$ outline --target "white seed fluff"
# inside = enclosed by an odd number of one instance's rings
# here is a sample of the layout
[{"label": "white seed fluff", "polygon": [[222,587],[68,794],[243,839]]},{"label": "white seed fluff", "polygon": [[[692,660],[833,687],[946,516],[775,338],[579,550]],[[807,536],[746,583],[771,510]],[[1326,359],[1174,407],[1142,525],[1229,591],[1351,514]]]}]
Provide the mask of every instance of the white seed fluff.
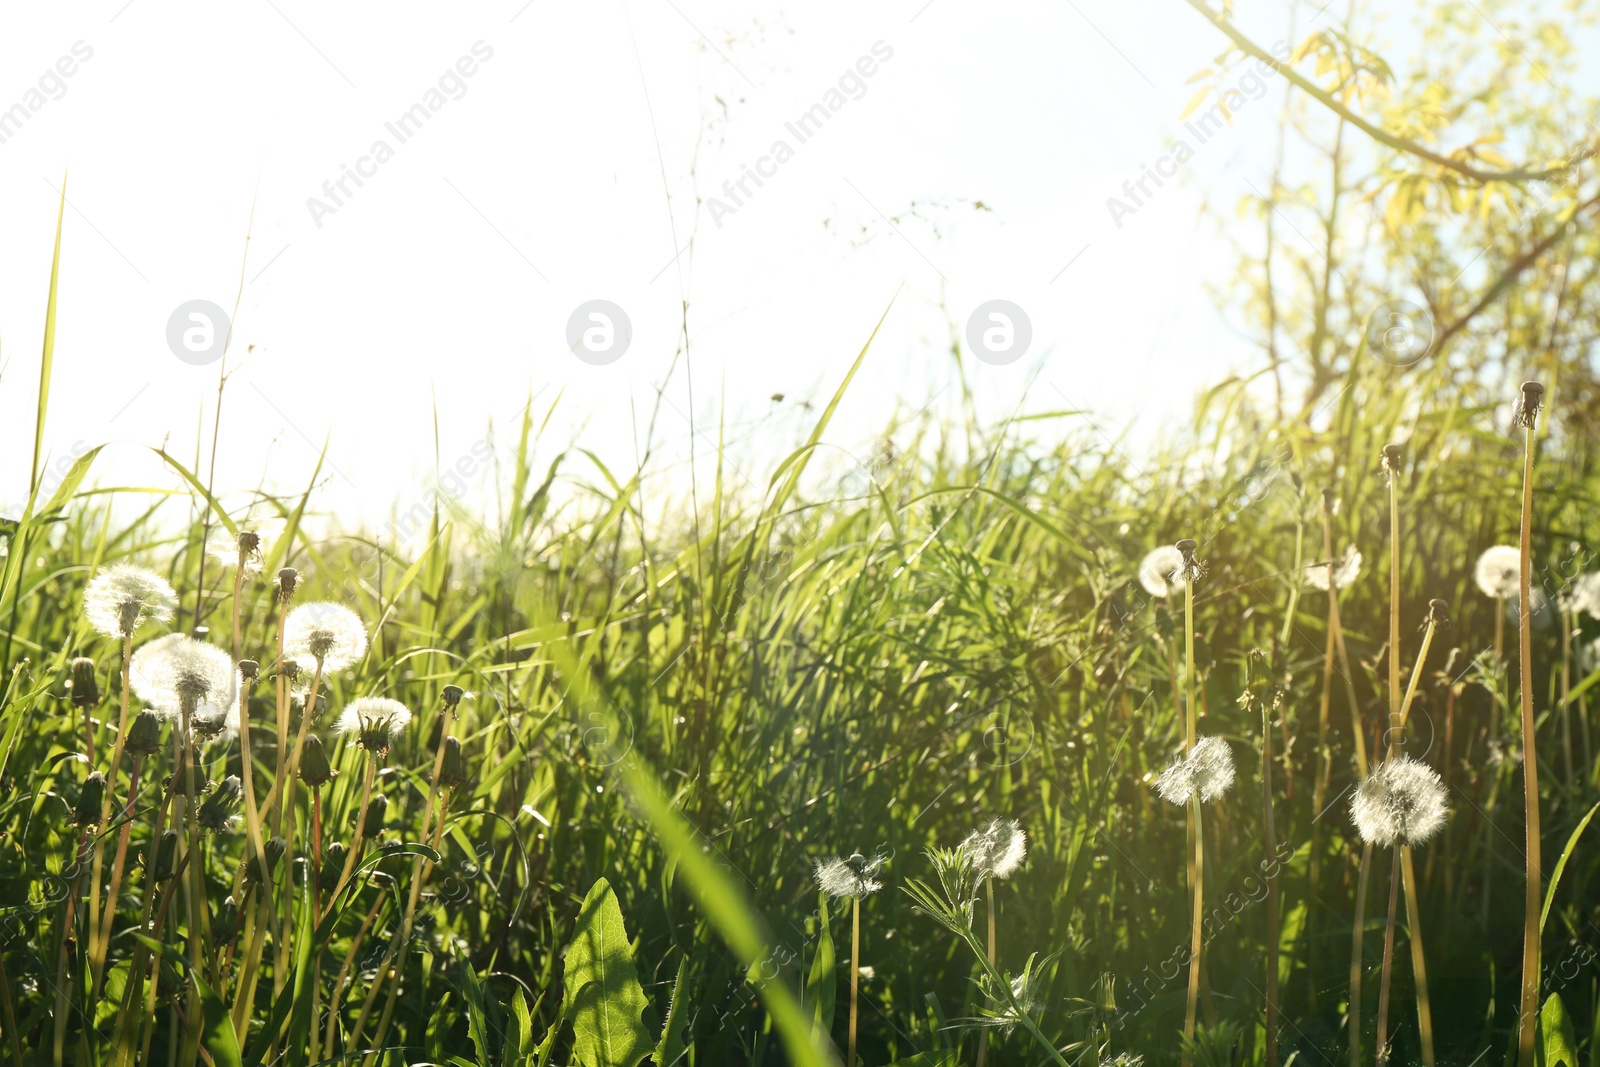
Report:
[{"label": "white seed fluff", "polygon": [[1502,599],[1513,599],[1517,597],[1520,581],[1520,548],[1508,545],[1497,545],[1486,550],[1480,555],[1475,567],[1475,580],[1481,591],[1487,596]]},{"label": "white seed fluff", "polygon": [[169,718],[181,716],[185,711],[194,719],[227,721],[231,714],[236,718],[237,672],[228,653],[217,647],[182,634],[171,634],[148,643],[134,653],[129,666],[130,684],[135,694],[159,713]]},{"label": "white seed fluff", "polygon": [[1144,556],[1139,568],[1138,578],[1141,585],[1150,595],[1162,598],[1168,597],[1183,587],[1183,580],[1180,571],[1183,565],[1183,555],[1173,546],[1167,545],[1153,549]]},{"label": "white seed fluff", "polygon": [[1343,589],[1352,584],[1361,572],[1364,556],[1352,545],[1348,545],[1342,559],[1332,562],[1315,564],[1308,568],[1306,573],[1308,585],[1325,592],[1332,588]]},{"label": "white seed fluff", "polygon": [[1583,613],[1600,619],[1600,572],[1592,572],[1580,576],[1573,581],[1571,585],[1561,596],[1561,603],[1564,610],[1573,614]]},{"label": "white seed fluff", "polygon": [[103,636],[118,638],[131,635],[146,621],[166,622],[172,620],[177,604],[177,596],[171,585],[162,577],[149,569],[126,563],[119,563],[102,572],[89,582],[84,593],[85,614],[92,627]]},{"label": "white seed fluff", "polygon": [[1016,820],[1007,818],[993,820],[964,839],[959,848],[970,857],[975,870],[1002,879],[1007,878],[1021,866],[1026,856],[1026,835]]},{"label": "white seed fluff", "polygon": [[831,897],[838,898],[857,898],[866,896],[881,890],[882,884],[875,876],[884,862],[880,859],[868,860],[858,854],[845,859],[816,860],[814,867],[814,875],[819,889]]},{"label": "white seed fluff", "polygon": [[324,672],[340,670],[353,665],[367,650],[367,636],[363,622],[357,614],[340,604],[329,602],[310,602],[296,607],[290,611],[285,622],[284,645],[285,656],[305,666],[320,664]]},{"label": "white seed fluff", "polygon": [[1364,842],[1381,846],[1421,844],[1436,834],[1444,825],[1449,813],[1446,791],[1438,773],[1426,764],[1407,756],[1382,763],[1360,786],[1351,804],[1351,818]]},{"label": "white seed fluff", "polygon": [[1203,803],[1212,800],[1226,792],[1235,781],[1235,770],[1231,750],[1225,741],[1216,737],[1202,737],[1188,754],[1174,760],[1157,779],[1156,790],[1162,798],[1175,805],[1185,805],[1197,796]]},{"label": "white seed fluff", "polygon": [[356,734],[363,747],[386,749],[389,743],[413,718],[411,710],[401,702],[384,697],[363,697],[351,701],[344,709],[334,726],[337,732]]}]

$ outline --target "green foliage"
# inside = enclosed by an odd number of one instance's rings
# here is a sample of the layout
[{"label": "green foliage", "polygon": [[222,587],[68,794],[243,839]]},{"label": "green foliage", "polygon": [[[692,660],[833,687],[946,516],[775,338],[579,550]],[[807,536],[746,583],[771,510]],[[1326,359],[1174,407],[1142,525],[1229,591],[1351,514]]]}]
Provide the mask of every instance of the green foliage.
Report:
[{"label": "green foliage", "polygon": [[582,1067],[632,1067],[651,1053],[654,1044],[642,1018],[648,1003],[639,982],[620,907],[608,882],[603,878],[596,881],[583,902],[565,958],[563,977],[566,999],[565,1008],[574,1029],[574,1054]]}]

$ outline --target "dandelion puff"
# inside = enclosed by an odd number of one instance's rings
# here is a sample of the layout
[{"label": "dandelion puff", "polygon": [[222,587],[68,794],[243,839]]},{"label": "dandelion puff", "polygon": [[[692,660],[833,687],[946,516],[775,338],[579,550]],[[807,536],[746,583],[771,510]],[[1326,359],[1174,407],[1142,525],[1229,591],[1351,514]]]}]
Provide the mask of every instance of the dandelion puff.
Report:
[{"label": "dandelion puff", "polygon": [[386,756],[393,739],[412,719],[412,711],[399,701],[380,697],[366,697],[353,700],[345,708],[335,725],[337,732],[357,734],[357,744],[380,757]]},{"label": "dandelion puff", "polygon": [[120,638],[130,636],[147,621],[166,622],[172,619],[178,602],[176,593],[166,580],[151,570],[127,563],[120,563],[99,574],[87,584],[84,594],[85,615],[93,628],[105,637]]},{"label": "dandelion puff", "polygon": [[959,847],[970,856],[974,870],[1002,879],[1007,878],[1021,866],[1026,856],[1026,835],[1016,820],[1008,818],[997,818],[968,836]]},{"label": "dandelion puff", "polygon": [[1571,614],[1586,614],[1600,619],[1600,571],[1578,576],[1560,598],[1562,609]]},{"label": "dandelion puff", "polygon": [[1352,584],[1362,571],[1363,557],[1353,544],[1348,546],[1341,560],[1315,564],[1307,568],[1306,575],[1308,584],[1321,591],[1327,592],[1332,588],[1343,589]]},{"label": "dandelion puff", "polygon": [[206,548],[210,555],[225,566],[241,566],[247,575],[261,572],[264,564],[263,550],[274,542],[285,526],[280,518],[266,516],[258,517],[248,515],[237,524],[237,535],[220,526],[213,530],[208,538]]},{"label": "dandelion puff", "polygon": [[1154,548],[1144,556],[1139,568],[1138,580],[1147,593],[1157,598],[1166,598],[1182,587],[1182,579],[1179,573],[1184,564],[1183,555],[1174,547],[1169,545]]},{"label": "dandelion puff", "polygon": [[298,606],[290,611],[285,622],[284,651],[286,657],[301,663],[318,663],[324,671],[341,670],[355,663],[367,650],[367,636],[363,622],[357,614],[340,604],[329,602],[310,602]]},{"label": "dandelion puff", "polygon": [[1175,759],[1158,777],[1156,787],[1158,794],[1173,805],[1184,805],[1197,797],[1204,803],[1224,794],[1235,782],[1235,769],[1231,750],[1226,742],[1216,737],[1203,737],[1188,754]]},{"label": "dandelion puff", "polygon": [[[1540,630],[1548,629],[1552,622],[1551,600],[1547,593],[1539,586],[1530,586],[1530,615],[1533,628]],[[1507,619],[1515,626],[1520,626],[1520,614],[1521,600],[1519,591],[1515,590],[1505,601],[1504,609]]]},{"label": "dandelion puff", "polygon": [[816,860],[814,867],[814,876],[820,890],[832,898],[860,898],[879,891],[883,886],[876,876],[885,862],[884,858],[876,857],[870,860],[858,853],[844,859]]},{"label": "dandelion puff", "polygon": [[217,647],[181,634],[172,634],[149,642],[136,651],[130,662],[129,675],[133,692],[159,713],[169,718],[189,714],[193,725],[216,721],[226,724],[231,714],[237,727],[237,672],[228,653]]},{"label": "dandelion puff", "polygon": [[1520,548],[1507,545],[1498,545],[1485,550],[1478,559],[1475,568],[1475,580],[1481,591],[1487,596],[1500,599],[1516,599],[1520,584]]},{"label": "dandelion puff", "polygon": [[1438,773],[1426,764],[1407,756],[1383,762],[1360,786],[1351,804],[1351,818],[1364,842],[1381,846],[1422,844],[1435,835],[1444,825],[1449,813],[1446,791]]}]

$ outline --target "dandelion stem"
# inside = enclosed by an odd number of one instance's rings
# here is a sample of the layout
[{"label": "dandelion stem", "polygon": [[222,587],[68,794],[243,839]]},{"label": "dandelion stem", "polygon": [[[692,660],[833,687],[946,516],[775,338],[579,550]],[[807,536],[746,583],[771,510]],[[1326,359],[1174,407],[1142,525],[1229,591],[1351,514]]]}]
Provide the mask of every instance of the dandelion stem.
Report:
[{"label": "dandelion stem", "polygon": [[1403,883],[1406,893],[1407,914],[1418,1015],[1422,1060],[1425,1067],[1433,1067],[1435,1061],[1432,1024],[1419,905],[1417,901],[1416,882],[1411,847],[1405,846],[1399,850]]},{"label": "dandelion stem", "polygon": [[1525,443],[1520,538],[1519,611],[1519,679],[1521,700],[1526,839],[1525,918],[1518,1042],[1520,1067],[1534,1067],[1540,977],[1541,841],[1532,667],[1530,594],[1535,416],[1530,412],[1525,419]]},{"label": "dandelion stem", "polygon": [[1388,1009],[1391,984],[1394,934],[1400,878],[1400,848],[1396,846],[1391,867],[1390,890],[1384,940],[1377,1012],[1376,1063],[1381,1067],[1388,1063],[1390,1052],[1388,1042]]},{"label": "dandelion stem", "polygon": [[1191,820],[1194,826],[1194,864],[1196,875],[1192,889],[1192,916],[1191,951],[1184,1030],[1184,1049],[1182,1060],[1186,1066],[1190,1061],[1188,1050],[1194,1038],[1200,981],[1200,965],[1202,946],[1203,908],[1203,838],[1200,802],[1198,795],[1190,801]]},{"label": "dandelion stem", "polygon": [[[128,729],[132,634],[131,630],[123,634],[119,723],[103,797],[99,825],[104,826],[108,823],[113,806],[117,779]],[[100,987],[104,967],[105,949],[101,932],[102,922],[100,899],[104,846],[105,839],[103,834],[96,838],[92,862],[91,891],[88,903],[91,986],[94,990]],[[115,896],[106,905],[105,925],[109,925],[114,912]]]},{"label": "dandelion stem", "polygon": [[[1278,882],[1275,877],[1268,880],[1265,1011],[1265,1067],[1278,1067],[1277,1033],[1278,1023],[1278,987],[1280,923],[1280,907]],[[1267,856],[1272,858],[1277,853],[1272,796],[1272,762],[1271,717],[1273,700],[1262,700],[1263,743],[1262,752],[1262,768],[1264,820],[1264,843]]]},{"label": "dandelion stem", "polygon": [[848,1028],[848,1050],[847,1067],[855,1067],[857,1060],[857,1026],[860,929],[860,896],[853,896],[851,900],[852,912],[852,938],[850,980],[850,1002]]},{"label": "dandelion stem", "polygon": [[[1203,886],[1203,850],[1199,801],[1196,797],[1189,806],[1188,831],[1191,853],[1189,877],[1193,919],[1192,948],[1184,1028],[1185,1050],[1182,1057],[1184,1067],[1190,1063],[1186,1046],[1194,1039],[1201,963],[1201,933]],[[1193,605],[1194,574],[1191,566],[1184,567],[1185,596],[1185,752],[1192,751],[1197,742]]]},{"label": "dandelion stem", "polygon": [[[987,912],[987,959],[991,969],[995,968],[997,963],[997,947],[995,905],[993,877],[986,877],[984,881],[986,894]],[[980,1030],[978,1037],[977,1060],[977,1067],[985,1067],[989,1042],[987,1030]]]},{"label": "dandelion stem", "polygon": [[366,755],[366,767],[353,837],[339,878],[329,898],[328,908],[331,909],[350,878],[356,864],[363,840],[365,823],[376,772],[376,758],[370,753]]},{"label": "dandelion stem", "polygon": [[1363,846],[1359,868],[1352,936],[1352,955],[1350,969],[1350,987],[1348,1013],[1349,1027],[1349,1067],[1360,1067],[1362,1043],[1361,1026],[1362,977],[1364,962],[1363,940],[1365,916],[1365,904],[1369,882],[1372,846],[1369,842]]}]

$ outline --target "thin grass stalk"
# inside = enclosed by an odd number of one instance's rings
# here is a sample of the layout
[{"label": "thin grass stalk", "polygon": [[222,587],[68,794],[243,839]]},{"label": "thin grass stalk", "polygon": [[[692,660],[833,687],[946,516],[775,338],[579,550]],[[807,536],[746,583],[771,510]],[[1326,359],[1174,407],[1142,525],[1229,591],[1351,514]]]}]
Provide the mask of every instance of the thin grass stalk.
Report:
[{"label": "thin grass stalk", "polygon": [[[1189,866],[1190,893],[1193,919],[1192,948],[1185,1015],[1184,1034],[1185,1046],[1194,1039],[1200,982],[1203,881],[1203,846],[1197,798],[1189,807],[1188,830],[1191,856]],[[1185,752],[1192,751],[1197,742],[1197,716],[1195,700],[1195,669],[1193,603],[1194,574],[1190,566],[1185,566]],[[1189,1063],[1187,1047],[1180,1061],[1187,1067]]]},{"label": "thin grass stalk", "polygon": [[107,896],[100,925],[99,941],[91,946],[99,961],[98,969],[92,968],[91,1003],[98,1001],[104,982],[105,966],[116,908],[122,885],[131,833],[133,804],[138,792],[144,760],[139,758],[130,773],[129,792],[122,813],[122,824],[118,833],[118,841],[108,884]]},{"label": "thin grass stalk", "polygon": [[360,947],[387,896],[379,894],[374,900],[372,905],[353,939],[331,989],[325,1038],[322,1047],[327,1054],[331,1055],[334,1048],[338,1017],[346,980],[359,953]]},{"label": "thin grass stalk", "polygon": [[330,895],[328,909],[332,908],[339,895],[349,882],[358,859],[364,837],[364,827],[376,771],[376,759],[369,751],[366,755],[366,767],[353,836],[340,876]]},{"label": "thin grass stalk", "polygon": [[[133,1053],[125,1038],[131,1037],[136,1043],[139,1037],[138,1026],[144,1017],[133,1009],[138,1002],[144,983],[149,957],[148,949],[141,943],[135,947],[119,1014],[119,1020],[113,1034],[113,1067],[129,1067],[133,1062]],[[147,847],[144,865],[143,909],[140,926],[141,931],[150,930],[157,894],[153,881],[160,842],[166,828],[166,818],[173,799],[172,783],[168,783],[154,817],[151,838]],[[133,1028],[131,1036],[127,1031]]]},{"label": "thin grass stalk", "polygon": [[61,1067],[63,1060],[65,1036],[71,1002],[71,985],[67,977],[69,953],[69,945],[75,940],[70,936],[76,924],[76,910],[84,856],[88,850],[91,830],[85,828],[75,851],[75,874],[65,903],[63,924],[60,933],[55,987],[56,997],[53,1018],[52,1061],[55,1067]]},{"label": "thin grass stalk", "polygon": [[[1278,878],[1268,879],[1267,912],[1265,1015],[1265,1067],[1278,1067],[1277,1031],[1278,1027],[1280,911]],[[1270,858],[1277,853],[1272,797],[1272,764],[1271,713],[1276,700],[1262,700],[1263,744],[1262,748],[1263,824],[1265,851]]]},{"label": "thin grass stalk", "polygon": [[[203,974],[204,941],[210,940],[204,933],[209,924],[204,873],[203,845],[198,824],[198,792],[195,774],[198,752],[191,726],[192,708],[185,706],[181,711],[181,721],[186,753],[184,768],[187,789],[184,824],[186,828],[185,856],[189,857],[187,890],[189,905],[188,946],[192,973]],[[191,1024],[187,1031],[183,1056],[186,1067],[191,1067],[198,1055],[200,1034],[199,1022],[201,1009],[198,986],[189,982],[188,1017]]]},{"label": "thin grass stalk", "polygon": [[4,964],[4,953],[0,951],[0,1010],[6,1033],[12,1053],[14,1067],[23,1067],[23,1060],[19,1034],[15,1016],[10,980]]},{"label": "thin grass stalk", "polygon": [[1192,892],[1191,953],[1187,993],[1184,1035],[1185,1046],[1181,1061],[1186,1065],[1190,1062],[1188,1052],[1189,1044],[1194,1039],[1200,984],[1200,963],[1203,941],[1203,861],[1204,857],[1203,826],[1198,794],[1190,802],[1190,816],[1195,828],[1194,841],[1194,858],[1197,875]]},{"label": "thin grass stalk", "polygon": [[[987,960],[991,969],[997,966],[997,947],[995,901],[992,876],[984,879],[987,908]],[[989,1036],[987,1029],[979,1031],[976,1063],[978,1067],[984,1067],[987,1059]]]},{"label": "thin grass stalk", "polygon": [[1412,851],[1408,845],[1400,848],[1401,868],[1406,897],[1407,913],[1414,979],[1416,990],[1420,1042],[1423,1065],[1433,1067],[1435,1060],[1433,1032],[1420,913],[1418,902]]},{"label": "thin grass stalk", "polygon": [[1384,939],[1377,1011],[1377,1025],[1375,1059],[1379,1067],[1383,1067],[1389,1062],[1390,1052],[1388,1036],[1388,1014],[1392,972],[1394,934],[1400,879],[1400,849],[1396,846],[1391,866],[1390,889]]},{"label": "thin grass stalk", "polygon": [[1366,842],[1363,847],[1359,868],[1352,936],[1352,954],[1350,968],[1350,987],[1348,1013],[1349,1041],[1348,1051],[1350,1067],[1360,1067],[1362,1045],[1361,1008],[1364,961],[1363,939],[1365,916],[1365,905],[1370,877],[1372,845]]},{"label": "thin grass stalk", "polygon": [[1526,839],[1525,914],[1518,1044],[1519,1067],[1534,1067],[1540,980],[1540,919],[1542,886],[1540,814],[1533,692],[1530,596],[1531,574],[1531,540],[1533,517],[1533,478],[1537,397],[1543,390],[1534,383],[1525,383],[1520,421],[1525,429],[1523,483],[1520,530],[1519,619],[1519,679],[1521,700]]}]

